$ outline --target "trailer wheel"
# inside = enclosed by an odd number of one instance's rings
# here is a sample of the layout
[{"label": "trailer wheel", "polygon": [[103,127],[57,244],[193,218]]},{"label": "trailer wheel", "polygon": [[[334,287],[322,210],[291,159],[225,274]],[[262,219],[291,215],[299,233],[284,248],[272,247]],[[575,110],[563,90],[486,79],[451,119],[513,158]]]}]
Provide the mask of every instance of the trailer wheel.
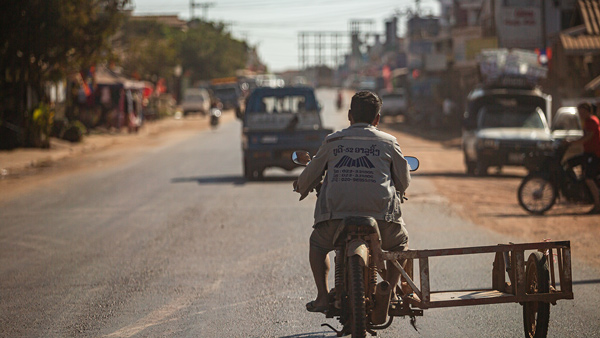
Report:
[{"label": "trailer wheel", "polygon": [[[524,333],[526,338],[546,338],[548,329],[550,310],[550,302],[533,301],[531,302],[524,302],[523,307]],[[545,293],[549,293],[549,276],[548,263],[545,255],[539,252],[534,252],[529,256],[526,267],[527,294]]]}]

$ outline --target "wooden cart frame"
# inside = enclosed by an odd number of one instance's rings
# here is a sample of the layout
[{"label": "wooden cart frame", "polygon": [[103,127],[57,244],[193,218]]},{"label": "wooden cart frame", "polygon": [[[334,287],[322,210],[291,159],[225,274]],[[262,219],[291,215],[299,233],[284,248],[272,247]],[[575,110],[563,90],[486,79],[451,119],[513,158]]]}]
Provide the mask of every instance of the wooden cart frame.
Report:
[{"label": "wooden cart frame", "polygon": [[[523,304],[527,302],[541,302],[554,304],[558,299],[573,299],[570,241],[547,241],[538,243],[508,244],[502,244],[494,246],[485,246],[430,250],[410,250],[402,252],[382,252],[384,259],[392,262],[401,271],[402,279],[412,288],[413,294],[406,296],[402,299],[412,306],[422,309],[517,302]],[[475,254],[495,253],[492,272],[492,288],[483,290],[439,291],[433,291],[430,287],[430,279],[429,258],[434,257]],[[537,293],[528,292],[525,264],[526,260],[525,255],[526,250],[544,253],[548,263],[550,283],[549,292]],[[414,260],[418,260],[419,264],[420,288],[412,281]],[[422,311],[412,312],[406,307],[407,312],[401,311],[389,315],[421,315]],[[407,260],[405,269],[396,260]],[[557,288],[557,279],[559,283]]]}]

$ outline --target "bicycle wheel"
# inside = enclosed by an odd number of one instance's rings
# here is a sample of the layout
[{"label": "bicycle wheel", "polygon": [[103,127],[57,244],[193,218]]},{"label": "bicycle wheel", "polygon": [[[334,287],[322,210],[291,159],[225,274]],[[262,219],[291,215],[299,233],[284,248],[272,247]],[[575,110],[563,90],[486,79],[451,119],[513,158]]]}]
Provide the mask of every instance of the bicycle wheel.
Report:
[{"label": "bicycle wheel", "polygon": [[352,314],[351,319],[351,330],[352,338],[365,338],[366,336],[367,319],[366,314],[365,289],[364,284],[364,270],[360,262],[360,257],[356,255],[349,258],[349,266],[350,296],[350,302]]},{"label": "bicycle wheel", "polygon": [[[548,329],[550,310],[550,304],[547,302],[532,301],[523,303],[523,315],[525,338],[546,338]],[[527,294],[544,293],[549,293],[549,275],[548,264],[545,256],[539,252],[534,252],[529,257],[526,267]]]},{"label": "bicycle wheel", "polygon": [[547,179],[538,175],[530,175],[524,178],[518,189],[518,200],[521,207],[530,213],[540,215],[549,210],[555,204],[557,196],[557,191],[554,185]]}]

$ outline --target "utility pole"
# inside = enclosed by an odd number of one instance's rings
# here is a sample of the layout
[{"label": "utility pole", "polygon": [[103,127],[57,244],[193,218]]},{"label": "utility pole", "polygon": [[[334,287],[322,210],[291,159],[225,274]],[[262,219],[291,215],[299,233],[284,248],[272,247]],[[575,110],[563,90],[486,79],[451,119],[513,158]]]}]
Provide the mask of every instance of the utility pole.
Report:
[{"label": "utility pole", "polygon": [[420,6],[421,0],[415,0],[415,4],[417,16],[421,16],[421,8]]},{"label": "utility pole", "polygon": [[547,41],[546,14],[546,2],[545,0],[541,0],[541,24],[542,44],[544,55],[546,52],[547,45]]},{"label": "utility pole", "polygon": [[230,33],[228,34],[232,34],[233,30],[232,27],[238,23],[234,21],[225,21],[227,22],[222,22],[222,23],[224,27],[224,31]]},{"label": "utility pole", "polygon": [[208,21],[208,9],[217,5],[213,2],[195,2],[195,0],[190,0],[190,20],[194,20],[194,8],[201,8],[203,11],[203,19],[204,21]]}]

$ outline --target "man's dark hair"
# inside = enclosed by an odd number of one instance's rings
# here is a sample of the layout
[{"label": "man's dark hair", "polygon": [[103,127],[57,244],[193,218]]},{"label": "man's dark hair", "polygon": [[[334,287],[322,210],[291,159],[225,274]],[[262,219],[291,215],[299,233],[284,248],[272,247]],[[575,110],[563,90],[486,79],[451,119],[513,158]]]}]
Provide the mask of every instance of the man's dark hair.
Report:
[{"label": "man's dark hair", "polygon": [[577,109],[580,110],[586,110],[588,112],[593,114],[592,104],[591,106],[591,104],[587,102],[583,102],[583,103],[578,104]]},{"label": "man's dark hair", "polygon": [[350,113],[355,123],[371,123],[375,118],[379,112],[381,107],[382,103],[381,99],[375,94],[369,91],[360,91],[355,94],[352,98],[350,110]]}]

